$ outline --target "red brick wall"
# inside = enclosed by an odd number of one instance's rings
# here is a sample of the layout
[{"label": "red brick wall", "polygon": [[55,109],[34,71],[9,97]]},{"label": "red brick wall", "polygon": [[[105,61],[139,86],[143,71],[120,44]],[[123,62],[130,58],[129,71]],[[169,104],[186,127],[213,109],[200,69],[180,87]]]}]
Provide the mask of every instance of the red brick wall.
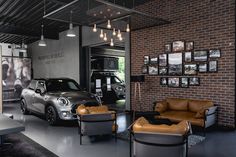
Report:
[{"label": "red brick wall", "polygon": [[[171,24],[153,27],[132,32],[131,33],[131,75],[141,74],[141,67],[143,64],[143,58],[145,55],[154,56],[164,52],[164,45],[177,40],[194,41],[194,49],[202,49],[221,48],[221,58],[218,59],[218,73],[203,73],[196,75],[201,78],[200,83],[202,85],[188,88],[178,88],[160,87],[160,76],[150,76],[146,75],[145,82],[141,85],[142,91],[142,109],[147,110],[151,110],[153,105],[151,103],[157,100],[159,101],[168,97],[190,98],[199,99],[209,99],[219,106],[219,125],[229,126],[233,127],[235,119],[235,38],[235,0],[204,0],[200,1],[196,0],[155,0],[138,7],[141,11],[144,11],[171,21]],[[137,109],[140,103],[134,100],[134,83],[131,84],[132,90],[131,97],[132,107]]]}]

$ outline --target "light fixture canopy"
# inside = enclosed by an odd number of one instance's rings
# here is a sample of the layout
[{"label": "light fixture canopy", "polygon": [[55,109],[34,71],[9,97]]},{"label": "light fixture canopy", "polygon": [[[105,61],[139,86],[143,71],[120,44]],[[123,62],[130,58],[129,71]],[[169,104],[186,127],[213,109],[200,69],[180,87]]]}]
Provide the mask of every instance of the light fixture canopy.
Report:
[{"label": "light fixture canopy", "polygon": [[93,31],[93,32],[97,32],[97,28],[96,24],[94,24]]},{"label": "light fixture canopy", "polygon": [[111,29],[111,21],[109,19],[107,23],[107,28],[110,29]]},{"label": "light fixture canopy", "polygon": [[104,37],[103,30],[104,29],[101,29],[100,36],[100,38],[103,38]]}]

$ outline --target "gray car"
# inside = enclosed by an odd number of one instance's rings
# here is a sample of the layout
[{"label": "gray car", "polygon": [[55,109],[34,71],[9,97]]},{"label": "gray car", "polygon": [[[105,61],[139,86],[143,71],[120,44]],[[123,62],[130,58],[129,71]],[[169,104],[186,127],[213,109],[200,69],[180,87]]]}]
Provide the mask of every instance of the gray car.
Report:
[{"label": "gray car", "polygon": [[23,114],[28,114],[32,112],[40,114],[45,115],[47,121],[52,125],[56,124],[60,120],[76,120],[76,109],[79,104],[84,104],[88,106],[95,106],[99,104],[97,97],[93,94],[81,90],[81,89],[77,82],[71,79],[60,78],[58,79],[33,79],[27,89],[23,89],[21,96],[21,109]]}]

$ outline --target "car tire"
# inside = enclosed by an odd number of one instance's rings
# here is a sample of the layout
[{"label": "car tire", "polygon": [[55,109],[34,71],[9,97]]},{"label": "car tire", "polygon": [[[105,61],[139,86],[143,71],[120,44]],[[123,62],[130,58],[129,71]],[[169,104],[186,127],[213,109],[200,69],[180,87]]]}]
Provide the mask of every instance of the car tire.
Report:
[{"label": "car tire", "polygon": [[46,120],[47,120],[49,124],[53,126],[57,124],[58,120],[58,115],[55,108],[52,106],[48,106],[46,109],[46,113],[45,111],[46,116]]},{"label": "car tire", "polygon": [[28,115],[29,114],[29,110],[27,109],[27,105],[25,99],[21,99],[20,105],[21,109],[21,111],[24,115]]}]

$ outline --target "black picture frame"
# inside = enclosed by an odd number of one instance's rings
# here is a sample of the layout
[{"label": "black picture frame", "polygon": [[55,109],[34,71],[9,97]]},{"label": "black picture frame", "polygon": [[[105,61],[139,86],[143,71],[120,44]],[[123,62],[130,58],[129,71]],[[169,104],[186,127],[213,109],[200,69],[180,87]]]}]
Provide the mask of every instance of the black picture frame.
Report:
[{"label": "black picture frame", "polygon": [[158,57],[150,57],[150,62],[149,60],[150,64],[158,64]]},{"label": "black picture frame", "polygon": [[148,65],[150,62],[150,56],[144,56],[144,65]]},{"label": "black picture frame", "polygon": [[199,63],[198,68],[198,72],[201,73],[206,73],[208,70],[208,64],[206,63]]},{"label": "black picture frame", "polygon": [[209,61],[208,64],[208,72],[218,72],[218,61],[214,60],[215,61]]},{"label": "black picture frame", "polygon": [[168,58],[167,60],[168,56],[166,53],[163,53],[158,55],[159,66],[164,66],[164,67],[168,65]]},{"label": "black picture frame", "polygon": [[176,88],[180,87],[180,78],[178,77],[169,77],[168,80],[168,87],[171,87]]},{"label": "black picture frame", "polygon": [[189,80],[189,86],[200,86],[200,78],[198,77],[190,77]]},{"label": "black picture frame", "polygon": [[148,68],[148,74],[151,75],[158,75],[158,66],[156,65],[149,65]]},{"label": "black picture frame", "polygon": [[177,76],[175,75],[182,75],[183,73],[183,54],[181,53],[169,53],[168,56],[168,74],[173,76],[173,75]]},{"label": "black picture frame", "polygon": [[208,59],[208,50],[195,50],[193,53],[193,60],[196,62],[206,62]]},{"label": "black picture frame", "polygon": [[142,74],[148,74],[148,66],[147,65],[143,65],[141,69],[142,70]]},{"label": "black picture frame", "polygon": [[176,41],[172,42],[172,52],[180,52],[185,50],[185,42],[180,40],[178,41]]},{"label": "black picture frame", "polygon": [[184,56],[183,54],[184,58],[185,59],[183,59],[185,63],[188,63],[192,62],[192,52],[190,51],[186,52],[184,52]]},{"label": "black picture frame", "polygon": [[168,75],[168,68],[166,67],[159,67],[159,75]]},{"label": "black picture frame", "polygon": [[187,77],[181,77],[180,80],[180,87],[184,88],[188,88],[189,86],[189,78]]},{"label": "black picture frame", "polygon": [[209,52],[209,58],[220,58],[221,56],[221,49],[210,49]]},{"label": "black picture frame", "polygon": [[170,44],[165,44],[164,48],[164,52],[171,52],[172,50],[172,44],[168,43]]},{"label": "black picture frame", "polygon": [[186,51],[190,51],[194,49],[194,41],[189,41],[185,43],[185,49]]},{"label": "black picture frame", "polygon": [[160,80],[160,85],[163,86],[167,86],[168,84],[168,78],[166,77],[161,77]]},{"label": "black picture frame", "polygon": [[197,75],[198,69],[198,65],[196,64],[184,64],[184,75]]}]

